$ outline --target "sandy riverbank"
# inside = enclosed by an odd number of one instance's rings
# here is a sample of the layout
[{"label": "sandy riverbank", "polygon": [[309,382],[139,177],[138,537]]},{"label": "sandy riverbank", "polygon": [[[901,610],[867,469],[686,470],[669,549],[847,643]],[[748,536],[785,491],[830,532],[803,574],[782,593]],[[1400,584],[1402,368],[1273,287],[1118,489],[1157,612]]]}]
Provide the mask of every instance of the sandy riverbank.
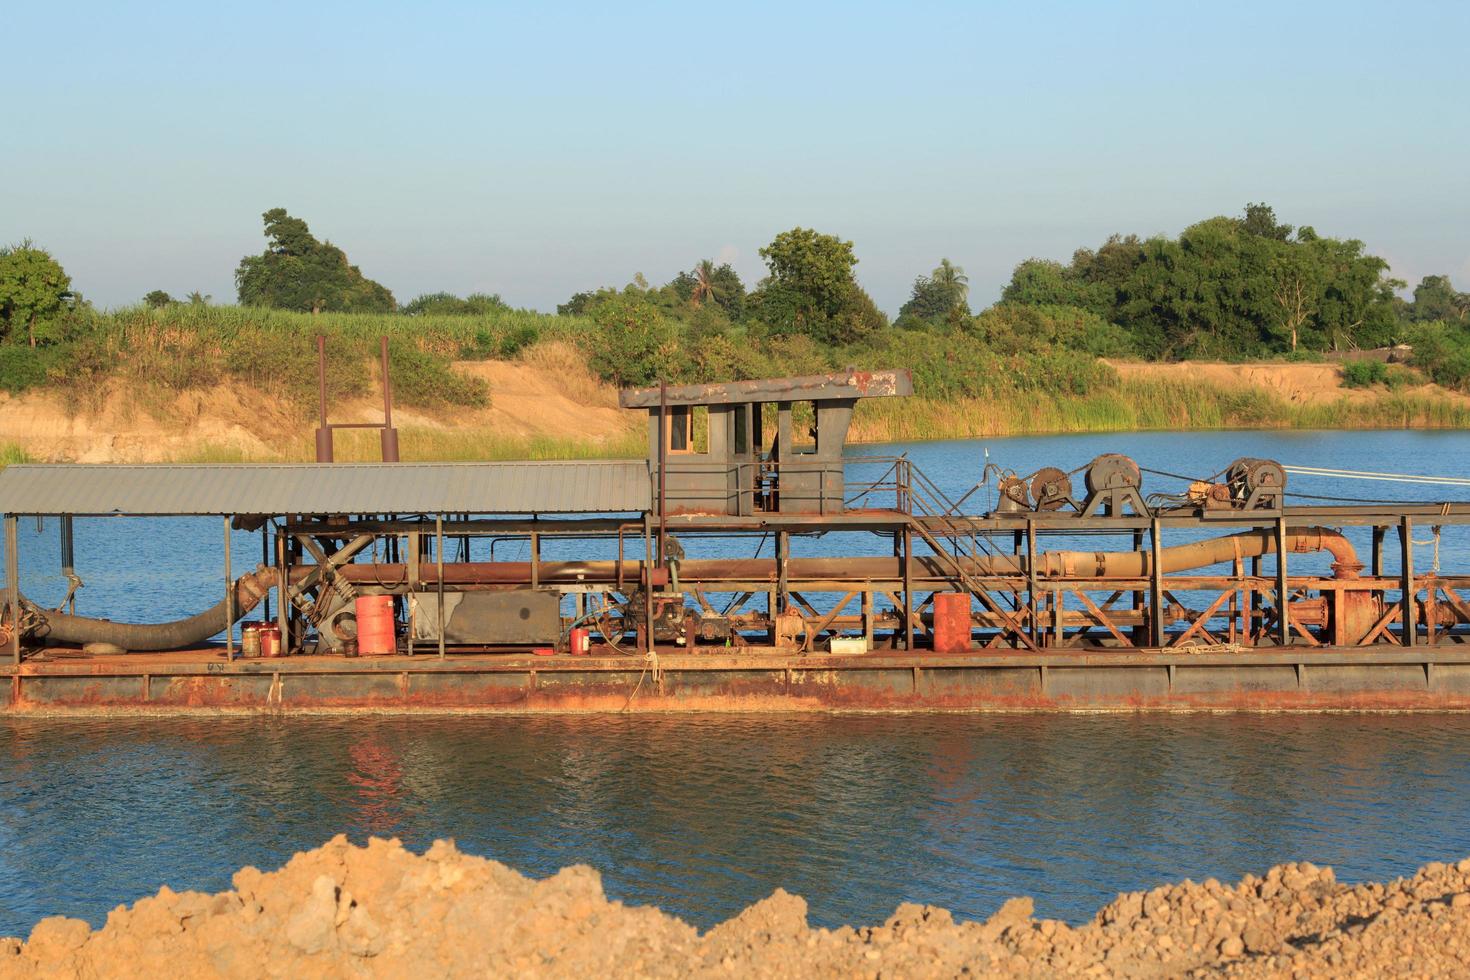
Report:
[{"label": "sandy riverbank", "polygon": [[421,856],[379,839],[357,848],[340,837],[270,873],[247,867],[234,875],[232,890],[213,895],[168,890],[112,912],[103,928],[93,932],[84,921],[56,917],[40,921],[26,942],[0,939],[0,977],[111,977],[202,976],[255,977],[684,976],[1182,976],[1464,975],[1470,971],[1470,861],[1427,865],[1413,877],[1380,884],[1341,885],[1330,869],[1287,864],[1229,886],[1210,880],[1121,895],[1080,928],[1034,917],[1031,899],[1012,899],[985,922],[955,922],[946,910],[905,903],[883,925],[825,930],[808,927],[804,900],[780,891],[705,933],[652,907],[629,907],[607,900],[595,870],[575,866],[539,882],[440,841]]}]

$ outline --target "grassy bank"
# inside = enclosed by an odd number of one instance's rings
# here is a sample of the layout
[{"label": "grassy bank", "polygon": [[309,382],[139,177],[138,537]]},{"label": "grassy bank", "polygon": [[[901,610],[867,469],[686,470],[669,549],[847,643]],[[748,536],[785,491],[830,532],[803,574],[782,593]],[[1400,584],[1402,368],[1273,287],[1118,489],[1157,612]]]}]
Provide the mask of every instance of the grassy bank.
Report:
[{"label": "grassy bank", "polygon": [[[639,457],[645,451],[641,432],[585,434],[575,413],[543,425],[545,435],[509,435],[488,423],[497,394],[483,377],[453,368],[455,361],[513,361],[569,399],[574,408],[613,405],[610,383],[633,363],[677,383],[814,373],[847,368],[912,368],[916,397],[861,403],[850,434],[853,442],[885,442],[1045,433],[1115,432],[1156,429],[1465,427],[1470,424],[1470,400],[1416,383],[1424,379],[1404,368],[1393,385],[1376,385],[1334,398],[1335,374],[1308,400],[1291,400],[1260,384],[1145,376],[1118,369],[1087,351],[1064,319],[1039,319],[1020,333],[995,313],[978,317],[973,328],[914,330],[892,328],[848,346],[825,347],[805,336],[771,336],[747,325],[729,325],[713,332],[670,328],[654,335],[658,344],[638,346],[637,324],[598,322],[591,318],[499,309],[483,316],[317,315],[237,307],[170,306],[85,314],[61,343],[35,350],[0,344],[0,387],[15,393],[40,388],[59,394],[69,413],[87,413],[118,394],[166,428],[189,425],[179,414],[180,393],[246,390],[270,410],[251,441],[233,444],[206,436],[157,452],[174,461],[310,460],[316,400],[316,335],[328,337],[328,394],[335,400],[376,397],[378,337],[389,337],[395,403],[419,411],[420,424],[399,422],[403,459],[438,460]],[[339,431],[336,457],[344,460],[377,458],[376,432]],[[34,457],[50,457],[43,439],[22,439]],[[19,447],[0,448],[0,461],[21,459]],[[0,439],[23,438],[0,430]]]},{"label": "grassy bank", "polygon": [[917,441],[1031,434],[1251,428],[1269,429],[1470,428],[1470,407],[1446,398],[1384,391],[1366,402],[1345,398],[1326,404],[1296,404],[1260,388],[1232,389],[1206,383],[1182,384],[1165,381],[1120,380],[1116,385],[1079,395],[1051,395],[1034,391],[1009,399],[982,398],[877,400],[860,404],[851,429],[851,440],[863,442]]}]

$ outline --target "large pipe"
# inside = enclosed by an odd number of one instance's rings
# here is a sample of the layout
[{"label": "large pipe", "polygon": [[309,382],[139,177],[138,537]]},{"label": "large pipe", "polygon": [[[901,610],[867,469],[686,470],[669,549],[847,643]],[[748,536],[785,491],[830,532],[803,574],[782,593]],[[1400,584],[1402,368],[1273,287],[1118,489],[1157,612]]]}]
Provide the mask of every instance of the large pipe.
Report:
[{"label": "large pipe", "polygon": [[[1276,538],[1272,530],[1258,529],[1232,535],[1160,549],[1160,571],[1169,574],[1229,561],[1276,553]],[[1140,578],[1152,573],[1150,552],[1144,551],[1110,552],[1056,551],[1039,556],[1041,573],[1046,576],[1069,578]],[[1351,544],[1340,532],[1320,527],[1289,529],[1285,535],[1286,549],[1291,553],[1329,552],[1334,558],[1332,569],[1335,578],[1356,578],[1362,567]],[[1015,563],[1002,555],[996,564]]]},{"label": "large pipe", "polygon": [[256,606],[274,582],[275,570],[262,568],[235,581],[233,610],[228,609],[230,602],[225,599],[206,610],[186,619],[160,624],[128,624],[43,610],[29,603],[29,609],[41,622],[31,634],[54,643],[69,644],[108,643],[125,650],[160,651],[178,649],[201,643],[223,631]]}]

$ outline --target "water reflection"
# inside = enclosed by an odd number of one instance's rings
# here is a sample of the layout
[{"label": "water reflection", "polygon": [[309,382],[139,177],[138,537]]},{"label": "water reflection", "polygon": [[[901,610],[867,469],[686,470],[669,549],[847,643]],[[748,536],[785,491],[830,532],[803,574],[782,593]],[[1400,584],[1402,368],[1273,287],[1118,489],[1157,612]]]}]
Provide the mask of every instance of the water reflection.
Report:
[{"label": "water reflection", "polygon": [[111,906],[168,885],[219,890],[241,863],[271,867],[337,833],[395,835],[417,849],[442,836],[537,876],[578,861],[598,867],[615,898],[659,905],[706,926],[781,886],[806,896],[819,923],[878,921],[905,899],[945,905],[962,917],[984,916],[1011,894],[1032,894],[1041,913],[1082,919],[1118,891],[1186,877],[1232,877],[1288,859],[1333,863],[1345,879],[1394,876],[1428,860],[1470,855],[1470,823],[1462,803],[1470,789],[1470,719],[1456,716],[711,717],[407,718],[78,721],[9,720],[0,726],[0,933],[25,932],[40,915],[62,912],[100,921]]}]

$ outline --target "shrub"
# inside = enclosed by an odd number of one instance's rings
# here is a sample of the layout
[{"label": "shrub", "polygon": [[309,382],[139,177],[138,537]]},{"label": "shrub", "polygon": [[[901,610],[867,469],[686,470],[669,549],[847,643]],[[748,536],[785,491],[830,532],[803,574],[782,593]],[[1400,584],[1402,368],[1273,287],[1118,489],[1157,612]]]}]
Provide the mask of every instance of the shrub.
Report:
[{"label": "shrub", "polygon": [[1345,387],[1356,388],[1364,388],[1379,384],[1386,384],[1388,380],[1388,372],[1386,363],[1374,360],[1347,361],[1343,366],[1342,382]]}]

